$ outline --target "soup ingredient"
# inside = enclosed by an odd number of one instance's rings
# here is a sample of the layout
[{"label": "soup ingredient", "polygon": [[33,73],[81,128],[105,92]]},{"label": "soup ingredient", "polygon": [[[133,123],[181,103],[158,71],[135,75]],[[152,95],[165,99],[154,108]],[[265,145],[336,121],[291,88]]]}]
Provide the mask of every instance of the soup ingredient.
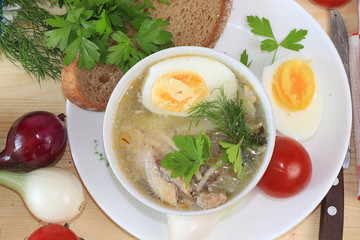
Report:
[{"label": "soup ingredient", "polygon": [[212,101],[217,98],[216,88],[223,86],[225,94],[229,97],[235,97],[238,85],[235,75],[227,66],[213,59],[201,56],[180,56],[166,59],[151,66],[144,75],[144,82],[142,94],[142,103],[148,110],[154,113],[160,114],[182,116],[186,116],[188,109],[195,106],[198,103],[204,100]]},{"label": "soup ingredient", "polygon": [[312,166],[310,156],[304,147],[298,142],[288,137],[280,136],[276,136],[275,145],[272,157],[268,167],[261,180],[259,181],[258,186],[263,192],[273,197],[280,198],[285,198],[290,197],[302,191],[307,186],[310,181],[312,173]]},{"label": "soup ingredient", "polygon": [[307,34],[307,30],[301,29],[297,30],[293,29],[279,44],[273,33],[269,20],[263,17],[261,20],[258,16],[247,16],[247,20],[248,24],[251,28],[251,32],[257,35],[262,36],[268,38],[261,42],[261,50],[269,52],[275,51],[273,56],[272,63],[274,62],[277,50],[280,46],[293,51],[298,51],[304,47],[303,45],[298,42],[304,39]]},{"label": "soup ingredient", "polygon": [[201,133],[196,137],[189,135],[185,136],[177,135],[173,137],[174,142],[179,151],[175,151],[167,154],[166,157],[159,163],[167,170],[172,170],[170,178],[183,177],[187,188],[194,174],[199,171],[200,166],[203,164],[211,164],[204,161],[210,157],[210,140],[203,130]]},{"label": "soup ingredient", "polygon": [[76,234],[66,226],[64,226],[56,224],[50,224],[41,227],[33,232],[27,239],[28,240],[80,240],[80,238],[76,236]]},{"label": "soup ingredient", "polygon": [[82,186],[79,180],[70,172],[64,169],[57,167],[46,167],[27,172],[13,172],[4,170],[0,170],[0,183],[14,190],[20,194],[31,213],[40,220],[50,223],[64,223],[69,221],[79,214],[85,203],[84,195]]},{"label": "soup ingredient", "polygon": [[0,154],[0,168],[37,168],[46,166],[60,159],[66,147],[67,137],[66,128],[64,122],[65,115],[61,114],[57,116],[52,113],[44,111],[34,111],[23,115],[14,122],[8,133],[5,149]]},{"label": "soup ingredient", "polygon": [[316,79],[313,71],[310,65],[311,61],[307,60],[301,54],[291,54],[283,57],[278,60],[273,64],[264,68],[262,76],[262,83],[271,101],[274,113],[275,124],[278,132],[295,139],[299,141],[309,139],[316,131],[320,124],[322,112],[321,101],[320,97],[318,93]]},{"label": "soup ingredient", "polygon": [[199,124],[200,120],[205,118],[213,123],[218,131],[222,133],[234,142],[218,142],[226,150],[226,154],[224,156],[223,161],[233,163],[234,171],[239,178],[243,178],[242,173],[242,164],[243,162],[242,157],[242,152],[250,159],[252,160],[251,151],[257,151],[257,146],[263,145],[266,143],[266,139],[263,127],[259,127],[257,130],[252,132],[246,122],[246,113],[243,107],[244,100],[239,98],[238,91],[235,100],[228,98],[225,93],[222,87],[219,90],[218,100],[212,101],[204,101],[190,109],[188,117],[191,118],[190,126],[194,124],[196,126]]},{"label": "soup ingredient", "polygon": [[[64,52],[65,56],[64,61],[65,65],[71,64],[78,55],[78,66],[91,70],[94,66],[96,62],[104,62],[117,65],[125,72],[138,61],[150,54],[173,44],[171,40],[172,34],[163,28],[170,23],[161,19],[151,19],[148,12],[144,11],[147,8],[154,8],[150,1],[122,1],[118,0],[110,1],[80,1],[66,0],[65,5],[67,10],[66,14],[47,19],[46,22],[56,29],[47,31],[45,35],[47,36],[46,43],[49,48],[54,48],[58,47]],[[136,31],[136,37],[130,37],[129,29],[128,24]],[[111,39],[118,44],[110,46],[108,42]],[[167,0],[162,0],[162,2],[169,4]]]},{"label": "soup ingredient", "polygon": [[1,35],[0,42],[1,53],[16,66],[20,65],[29,75],[36,78],[39,82],[48,78],[56,80],[60,80],[63,60],[63,55],[59,48],[55,47],[51,49],[48,48],[45,42],[45,33],[53,28],[45,22],[45,19],[52,17],[52,14],[38,5],[37,1],[29,0],[22,0],[20,1],[1,1],[0,22]]},{"label": "soup ingredient", "polygon": [[348,0],[312,0],[312,1],[321,6],[328,8],[332,8],[339,7],[343,5],[344,5],[350,1]]}]

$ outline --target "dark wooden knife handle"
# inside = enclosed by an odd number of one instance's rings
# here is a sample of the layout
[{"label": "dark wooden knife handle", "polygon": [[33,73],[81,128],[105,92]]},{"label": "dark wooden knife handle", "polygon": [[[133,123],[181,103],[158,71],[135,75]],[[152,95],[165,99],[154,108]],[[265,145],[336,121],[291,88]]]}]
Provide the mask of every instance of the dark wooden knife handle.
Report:
[{"label": "dark wooden knife handle", "polygon": [[343,171],[342,167],[338,175],[338,181],[335,181],[335,184],[331,187],[329,191],[321,203],[320,229],[319,230],[319,240],[341,240],[343,237],[344,208],[344,194]]}]

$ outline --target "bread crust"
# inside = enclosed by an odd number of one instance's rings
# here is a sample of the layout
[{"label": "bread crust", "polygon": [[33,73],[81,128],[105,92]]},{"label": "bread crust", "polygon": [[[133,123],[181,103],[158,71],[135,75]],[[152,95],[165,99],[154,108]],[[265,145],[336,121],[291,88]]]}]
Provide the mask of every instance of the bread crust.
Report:
[{"label": "bread crust", "polygon": [[118,67],[114,65],[96,63],[95,67],[92,71],[78,67],[78,58],[76,58],[70,65],[64,66],[61,75],[62,78],[61,83],[63,93],[68,100],[79,107],[91,111],[105,111],[107,103],[114,88],[123,75],[123,71]]},{"label": "bread crust", "polygon": [[[175,46],[200,46],[213,48],[223,32],[231,12],[233,0],[170,0],[170,5],[163,4],[156,0],[151,0],[155,7],[156,11],[149,10],[154,19],[161,18],[170,22],[170,24],[164,28],[173,34],[173,41]],[[114,65],[96,63],[94,69],[90,71],[86,69],[78,67],[78,57],[70,65],[64,66],[61,75],[62,78],[61,82],[63,93],[68,100],[79,107],[91,111],[105,111],[107,103],[111,94],[117,83],[123,75],[122,69]]]},{"label": "bread crust", "polygon": [[209,43],[207,47],[213,48],[224,31],[229,18],[231,13],[233,4],[233,0],[224,0],[222,3],[221,13],[218,19],[218,21],[211,37],[210,39],[209,37]]},{"label": "bread crust", "polygon": [[93,106],[91,102],[81,96],[77,83],[77,75],[76,77],[77,70],[77,66],[78,62],[76,58],[70,65],[66,66],[64,65],[63,69],[61,73],[61,84],[63,93],[68,100],[79,107],[88,110],[92,111],[96,111],[99,107]]}]

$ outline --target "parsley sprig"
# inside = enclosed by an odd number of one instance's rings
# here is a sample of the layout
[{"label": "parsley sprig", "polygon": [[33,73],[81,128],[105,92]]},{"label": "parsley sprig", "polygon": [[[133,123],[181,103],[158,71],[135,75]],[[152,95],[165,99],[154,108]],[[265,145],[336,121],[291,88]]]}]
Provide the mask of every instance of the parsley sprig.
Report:
[{"label": "parsley sprig", "polygon": [[295,30],[294,28],[279,44],[273,33],[269,20],[263,17],[261,20],[258,16],[248,16],[247,19],[248,25],[252,28],[251,32],[257,35],[262,36],[268,38],[261,42],[261,50],[270,52],[275,51],[273,56],[272,63],[274,62],[277,51],[280,46],[293,51],[298,51],[304,47],[302,44],[299,44],[300,41],[304,39],[308,31],[303,29]]},{"label": "parsley sprig", "polygon": [[166,156],[160,163],[167,170],[172,170],[171,174],[171,178],[184,177],[184,181],[187,188],[194,174],[199,171],[200,166],[204,164],[211,165],[216,165],[211,163],[204,161],[211,157],[210,154],[210,140],[208,135],[202,130],[200,134],[196,137],[191,135],[181,136],[183,135],[175,135],[173,138],[175,144],[179,151],[170,152]]},{"label": "parsley sprig", "polygon": [[[154,9],[153,4],[148,0],[141,1],[129,0],[63,0],[67,10],[67,14],[52,17],[45,21],[54,28],[46,33],[47,38],[46,41],[48,47],[53,49],[57,47],[65,53],[64,64],[68,65],[73,62],[77,55],[79,56],[78,65],[87,69],[92,69],[96,62],[103,62],[120,66],[125,72],[138,61],[150,54],[173,44],[171,40],[172,34],[163,28],[170,23],[161,19],[153,19],[149,16],[150,12],[144,11],[148,8]],[[161,2],[169,4],[168,0],[158,0]],[[135,30],[134,38],[130,32]]]}]

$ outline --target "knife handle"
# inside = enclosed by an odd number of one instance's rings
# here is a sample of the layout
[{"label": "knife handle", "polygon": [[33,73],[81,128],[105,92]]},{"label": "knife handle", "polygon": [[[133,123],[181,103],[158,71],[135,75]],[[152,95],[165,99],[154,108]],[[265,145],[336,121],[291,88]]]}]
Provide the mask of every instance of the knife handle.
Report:
[{"label": "knife handle", "polygon": [[344,208],[344,194],[343,171],[342,167],[338,175],[338,179],[331,188],[321,203],[320,229],[319,232],[319,240],[341,240],[343,237]]}]

